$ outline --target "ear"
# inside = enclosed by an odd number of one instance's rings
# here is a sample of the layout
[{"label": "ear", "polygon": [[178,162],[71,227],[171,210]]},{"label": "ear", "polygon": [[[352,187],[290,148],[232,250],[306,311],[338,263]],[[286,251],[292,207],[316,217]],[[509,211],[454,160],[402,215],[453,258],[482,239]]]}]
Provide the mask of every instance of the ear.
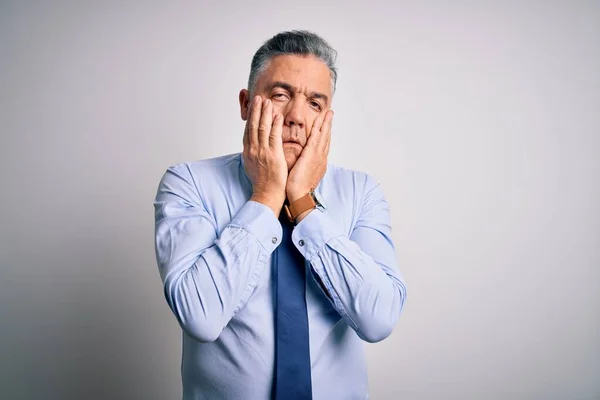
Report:
[{"label": "ear", "polygon": [[242,89],[239,94],[239,100],[241,117],[243,121],[247,120],[249,116],[250,94],[248,90],[246,89]]}]

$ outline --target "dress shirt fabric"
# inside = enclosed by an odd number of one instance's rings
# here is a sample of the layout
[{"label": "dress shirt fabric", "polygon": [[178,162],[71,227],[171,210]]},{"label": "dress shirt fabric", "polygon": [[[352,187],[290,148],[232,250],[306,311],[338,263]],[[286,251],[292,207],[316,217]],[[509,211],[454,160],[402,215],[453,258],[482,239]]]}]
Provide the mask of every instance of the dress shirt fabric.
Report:
[{"label": "dress shirt fabric", "polygon": [[[160,182],[155,200],[155,251],[166,300],[183,330],[182,378],[184,399],[269,399],[274,375],[275,353],[275,286],[271,255],[282,240],[282,226],[271,209],[251,199],[252,189],[240,152],[209,159],[175,165],[167,169]],[[370,175],[328,164],[327,171],[316,190],[326,209],[315,209],[293,228],[292,237],[294,244],[310,265],[306,273],[306,299],[309,325],[313,399],[368,399],[368,383],[363,341],[376,342],[389,336],[399,317],[406,298],[406,288],[397,264],[391,233],[389,208],[379,184]]]}]

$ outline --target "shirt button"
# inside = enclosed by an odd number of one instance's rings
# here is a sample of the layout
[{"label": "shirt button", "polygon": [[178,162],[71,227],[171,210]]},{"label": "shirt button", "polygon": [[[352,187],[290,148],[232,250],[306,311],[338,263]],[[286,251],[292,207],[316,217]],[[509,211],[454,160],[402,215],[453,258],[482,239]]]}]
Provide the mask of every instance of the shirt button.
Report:
[{"label": "shirt button", "polygon": [[300,246],[304,246],[305,243],[304,240],[301,239],[298,243]]},{"label": "shirt button", "polygon": [[272,239],[272,243],[275,244],[276,244],[278,239],[276,238],[278,237],[273,237]]}]

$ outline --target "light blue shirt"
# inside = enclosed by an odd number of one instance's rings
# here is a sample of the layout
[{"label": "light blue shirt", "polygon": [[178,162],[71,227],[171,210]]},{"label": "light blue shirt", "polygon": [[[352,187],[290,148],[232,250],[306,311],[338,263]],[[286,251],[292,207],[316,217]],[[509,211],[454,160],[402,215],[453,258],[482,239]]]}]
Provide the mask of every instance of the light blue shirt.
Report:
[{"label": "light blue shirt", "polygon": [[[275,354],[274,319],[275,295],[271,254],[281,242],[283,228],[272,210],[261,203],[250,201],[252,188],[239,153],[170,167],[162,177],[155,201],[155,234],[156,256],[167,302],[183,330],[182,378],[184,399],[270,399],[273,381]],[[399,271],[391,235],[389,208],[379,184],[369,175],[328,164],[327,171],[316,190],[326,208],[312,210],[293,230],[292,240],[307,262],[306,296],[309,330],[313,398],[317,400],[368,399],[368,385],[363,341],[376,342],[389,336],[400,315],[406,296],[406,289]]]}]

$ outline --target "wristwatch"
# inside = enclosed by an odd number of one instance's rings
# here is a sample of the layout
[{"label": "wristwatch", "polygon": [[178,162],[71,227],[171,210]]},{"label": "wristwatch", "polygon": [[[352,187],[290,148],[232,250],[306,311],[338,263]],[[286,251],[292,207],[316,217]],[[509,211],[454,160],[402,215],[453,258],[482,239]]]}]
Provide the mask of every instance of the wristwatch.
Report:
[{"label": "wristwatch", "polygon": [[318,194],[312,188],[306,195],[298,199],[289,205],[284,203],[284,208],[288,218],[290,222],[294,223],[297,217],[304,212],[312,209],[319,208],[324,209],[325,207]]}]

